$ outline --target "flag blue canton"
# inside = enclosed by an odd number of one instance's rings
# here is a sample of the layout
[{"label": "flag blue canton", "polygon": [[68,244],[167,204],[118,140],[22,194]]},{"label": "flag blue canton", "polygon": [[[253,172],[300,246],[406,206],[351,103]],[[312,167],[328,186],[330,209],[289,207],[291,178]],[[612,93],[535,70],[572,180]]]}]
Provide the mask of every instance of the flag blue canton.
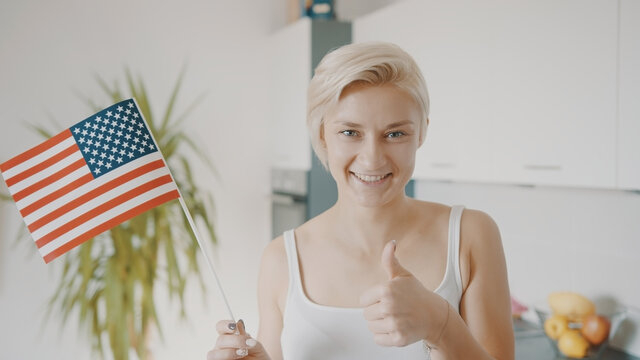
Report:
[{"label": "flag blue canton", "polygon": [[145,155],[158,151],[155,146],[150,133],[134,101],[130,99],[118,103],[107,108],[78,123],[70,128],[72,134],[92,174],[96,178]]}]

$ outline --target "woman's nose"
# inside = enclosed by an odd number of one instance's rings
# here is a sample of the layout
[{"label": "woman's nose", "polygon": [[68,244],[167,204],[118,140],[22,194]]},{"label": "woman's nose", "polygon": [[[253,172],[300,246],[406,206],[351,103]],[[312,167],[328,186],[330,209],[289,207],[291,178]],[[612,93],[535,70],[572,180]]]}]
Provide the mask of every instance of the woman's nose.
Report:
[{"label": "woman's nose", "polygon": [[377,139],[369,138],[364,141],[359,155],[359,159],[361,163],[369,169],[376,169],[384,165],[385,158],[384,153],[384,149],[383,145],[378,142]]}]

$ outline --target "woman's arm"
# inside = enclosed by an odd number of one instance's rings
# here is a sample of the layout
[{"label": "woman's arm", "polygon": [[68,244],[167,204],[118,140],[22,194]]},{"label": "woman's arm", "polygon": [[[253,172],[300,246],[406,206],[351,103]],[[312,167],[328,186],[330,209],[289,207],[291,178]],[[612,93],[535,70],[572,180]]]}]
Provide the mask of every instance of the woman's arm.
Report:
[{"label": "woman's arm", "polygon": [[461,239],[468,250],[465,254],[469,265],[469,279],[460,304],[460,315],[451,307],[448,321],[438,342],[432,345],[432,359],[490,359],[509,360],[514,359],[514,339],[511,316],[510,298],[505,257],[498,228],[494,221],[485,213],[473,210],[464,210],[461,228]]},{"label": "woman's arm", "polygon": [[258,284],[259,328],[258,335],[258,339],[263,345],[272,360],[282,360],[282,353],[280,340],[283,324],[283,310],[282,305],[287,292],[288,282],[288,273],[286,252],[284,246],[284,242],[282,236],[272,241],[265,249],[262,256]]}]

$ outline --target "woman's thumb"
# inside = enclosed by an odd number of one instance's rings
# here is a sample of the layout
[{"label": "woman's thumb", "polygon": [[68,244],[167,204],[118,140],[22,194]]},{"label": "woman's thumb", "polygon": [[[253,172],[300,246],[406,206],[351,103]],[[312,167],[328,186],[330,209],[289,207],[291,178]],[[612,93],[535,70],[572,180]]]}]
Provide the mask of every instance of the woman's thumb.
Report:
[{"label": "woman's thumb", "polygon": [[384,268],[389,276],[389,280],[399,276],[413,275],[401,265],[395,255],[396,245],[397,245],[396,240],[392,240],[386,244],[382,254],[382,264]]}]

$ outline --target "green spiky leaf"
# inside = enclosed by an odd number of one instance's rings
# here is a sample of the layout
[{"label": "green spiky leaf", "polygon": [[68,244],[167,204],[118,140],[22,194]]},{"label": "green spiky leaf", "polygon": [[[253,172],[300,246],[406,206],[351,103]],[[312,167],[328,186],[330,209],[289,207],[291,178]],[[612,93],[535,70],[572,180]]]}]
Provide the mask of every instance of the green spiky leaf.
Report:
[{"label": "green spiky leaf", "polygon": [[[132,348],[141,360],[148,358],[147,340],[152,329],[164,339],[154,296],[154,288],[163,285],[172,299],[179,301],[181,317],[186,315],[184,296],[190,278],[194,276],[205,291],[202,273],[198,261],[199,247],[178,201],[172,201],[144,213],[83,244],[57,260],[61,269],[56,290],[50,299],[43,321],[49,321],[56,317],[62,321],[63,326],[72,314],[77,313],[81,329],[90,335],[90,343],[100,359],[109,351],[115,360],[127,360]],[[182,152],[186,150],[215,175],[214,167],[198,145],[180,127],[204,97],[200,96],[181,112],[175,107],[186,72],[183,67],[161,115],[156,119],[153,115],[145,85],[140,77],[135,77],[129,69],[125,69],[126,89],[121,89],[116,81],[111,85],[97,74],[95,80],[108,99],[108,105],[134,96],[174,176],[194,221],[204,226],[209,241],[215,245],[217,241],[212,216],[214,205],[211,194],[202,190],[195,182],[193,157]],[[38,125],[28,124],[32,130],[45,137],[57,133]],[[79,95],[95,112],[105,107],[97,102]],[[11,201],[11,196],[0,194],[2,200]],[[27,235],[23,227],[20,235]],[[102,341],[105,334],[108,341]]]}]

